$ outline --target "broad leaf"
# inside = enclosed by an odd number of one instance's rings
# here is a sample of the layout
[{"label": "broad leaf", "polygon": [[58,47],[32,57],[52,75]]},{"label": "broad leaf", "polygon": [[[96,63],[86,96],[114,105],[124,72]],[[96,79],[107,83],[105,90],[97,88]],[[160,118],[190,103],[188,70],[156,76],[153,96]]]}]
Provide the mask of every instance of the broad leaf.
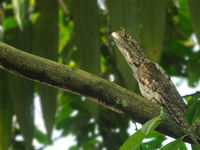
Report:
[{"label": "broad leaf", "polygon": [[77,44],[78,53],[80,61],[80,67],[85,70],[95,74],[98,75],[100,72],[100,44],[99,23],[99,16],[97,2],[96,0],[89,0],[85,1],[77,0],[73,0],[72,3],[72,10],[74,21],[74,28],[76,44]]},{"label": "broad leaf", "polygon": [[[152,134],[153,135],[155,135],[150,138],[146,138],[150,136],[148,135],[145,139],[151,140],[147,142],[143,142],[142,144],[142,148],[146,149],[144,150],[148,150],[159,149],[162,145],[163,141],[167,140],[165,139],[167,138],[163,135],[155,131],[154,130],[154,134]],[[151,132],[150,134],[151,135]]]},{"label": "broad leaf", "polygon": [[200,147],[197,145],[191,144],[192,150],[200,150]]},{"label": "broad leaf", "polygon": [[9,83],[10,89],[9,87],[9,92],[12,93],[11,96],[13,108],[14,111],[17,116],[17,120],[18,120],[20,126],[20,130],[24,138],[25,142],[25,146],[27,150],[31,149],[32,145],[32,141],[34,133],[33,118],[33,82],[29,80],[20,78],[16,76],[10,75],[9,76]]},{"label": "broad leaf", "polygon": [[183,144],[184,144],[181,139],[177,139],[169,143],[160,149],[161,150],[178,150],[181,146],[184,150],[183,146],[184,148]]},{"label": "broad leaf", "polygon": [[141,7],[142,7],[141,11],[142,15],[142,40],[148,56],[156,62],[159,62],[162,52],[164,36],[165,29],[166,9],[166,1],[164,0],[150,0],[152,1],[146,0],[142,0],[141,3],[142,1]]},{"label": "broad leaf", "polygon": [[196,119],[200,117],[200,101],[198,101],[196,102],[189,107],[186,112],[185,115],[189,124],[192,125],[195,121]]},{"label": "broad leaf", "polygon": [[43,144],[47,144],[48,143],[46,134],[41,131],[36,127],[35,128],[35,137],[37,141]]},{"label": "broad leaf", "polygon": [[78,150],[78,148],[75,144],[75,146],[72,146],[68,149],[71,150]]},{"label": "broad leaf", "polygon": [[[27,150],[31,149],[32,145],[32,141],[34,133],[33,118],[33,98],[34,86],[32,81],[18,77],[14,75],[9,74],[8,78],[9,90],[8,88],[11,98],[12,102],[13,112],[16,114],[18,123],[19,123],[21,134],[23,135],[25,143],[25,146]],[[30,35],[31,31],[30,26],[30,22],[27,21],[27,23],[25,27],[24,25],[23,31],[20,31],[18,27],[13,28],[11,28],[15,26],[10,26],[10,28],[7,28],[5,31],[4,41],[9,44],[15,47],[25,51],[31,53],[31,40]],[[9,16],[10,20],[14,21],[13,20],[11,16]]]},{"label": "broad leaf", "polygon": [[151,132],[161,123],[162,119],[163,118],[157,117],[154,118],[146,122],[142,127],[141,131],[145,134],[147,135]]},{"label": "broad leaf", "polygon": [[138,130],[137,132],[127,139],[124,143],[120,148],[120,150],[137,150],[140,146],[143,140],[146,136],[141,130]]},{"label": "broad leaf", "polygon": [[[56,1],[42,0],[36,0],[37,6],[38,7],[37,12],[39,15],[37,19],[35,21],[33,25],[34,32],[33,37],[33,42],[34,54],[56,61],[57,61],[58,53],[58,2]],[[48,141],[51,142],[51,139],[52,131],[55,119],[56,104],[57,96],[57,89],[50,87],[46,85],[38,84],[38,92],[42,106],[43,117],[44,119],[48,137]]]},{"label": "broad leaf", "polygon": [[186,144],[184,142],[180,142],[179,146],[179,150],[187,150]]},{"label": "broad leaf", "polygon": [[[72,12],[74,19],[74,30],[78,53],[80,64],[80,68],[87,71],[97,75],[101,74],[100,73],[100,41],[99,24],[100,20],[97,2],[96,0],[88,0],[84,1],[80,0],[73,0],[72,3]],[[91,116],[95,118],[97,118],[99,114],[100,108],[100,106],[93,102],[87,100],[86,103],[88,109]]]},{"label": "broad leaf", "polygon": [[[110,19],[109,22],[111,28],[111,32],[119,30],[122,27],[126,29],[128,33],[129,33],[136,38],[138,38],[139,30],[139,21],[140,23],[139,16],[139,4],[138,0],[115,0],[114,4],[112,0],[108,0],[107,2],[108,8],[109,13],[108,14]],[[120,53],[118,49],[114,49],[113,51],[115,59],[116,67],[119,73],[118,76],[122,83],[127,89],[132,90],[134,91],[136,88],[136,82],[134,78],[131,70],[121,53]]]},{"label": "broad leaf", "polygon": [[200,18],[199,20],[200,16],[200,1],[198,0],[188,0],[189,4],[189,8],[190,12],[191,21],[194,31],[195,32],[199,42],[200,44]]},{"label": "broad leaf", "polygon": [[150,133],[160,124],[162,119],[160,117],[156,117],[147,122],[143,125],[142,129],[138,130],[135,134],[128,138],[125,142],[120,148],[120,150],[125,150],[129,149],[132,150],[136,150],[141,144],[144,138]]},{"label": "broad leaf", "polygon": [[0,150],[7,150],[11,143],[11,139],[12,133],[11,135],[12,127],[12,114],[13,116],[12,107],[11,99],[10,97],[7,88],[8,90],[7,77],[7,73],[5,72],[0,70]]}]

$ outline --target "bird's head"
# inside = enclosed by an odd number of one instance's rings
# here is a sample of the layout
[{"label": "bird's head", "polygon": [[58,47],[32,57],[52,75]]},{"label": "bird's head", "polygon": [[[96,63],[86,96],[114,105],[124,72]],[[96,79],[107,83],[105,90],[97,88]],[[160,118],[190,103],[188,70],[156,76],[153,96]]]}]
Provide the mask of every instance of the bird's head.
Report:
[{"label": "bird's head", "polygon": [[140,44],[133,38],[123,30],[122,31],[114,32],[111,35],[116,44],[120,51],[124,56],[126,60],[129,64],[129,65],[133,65],[137,66],[141,64],[143,62],[148,59],[147,55],[144,52],[144,50]]}]

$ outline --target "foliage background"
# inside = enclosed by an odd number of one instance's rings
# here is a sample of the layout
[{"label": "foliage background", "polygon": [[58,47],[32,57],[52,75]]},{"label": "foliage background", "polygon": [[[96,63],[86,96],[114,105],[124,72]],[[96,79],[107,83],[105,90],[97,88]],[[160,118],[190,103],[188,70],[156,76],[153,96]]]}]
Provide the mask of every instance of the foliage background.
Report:
[{"label": "foliage background", "polygon": [[[195,87],[198,84],[200,71],[200,53],[199,49],[194,50],[195,42],[191,39],[194,34],[200,41],[200,1],[196,0],[176,0],[172,1],[168,0],[104,0],[57,0],[0,0],[0,15],[0,37],[2,41],[22,50],[63,63],[72,67],[80,68],[109,80],[114,76],[114,81],[132,91],[139,92],[136,83],[128,66],[110,38],[110,33],[123,27],[133,36],[141,42],[150,58],[156,62],[160,63],[170,76],[174,76],[187,78],[189,86]],[[45,146],[54,142],[51,137],[53,127],[62,131],[62,137],[71,134],[76,136],[77,144],[69,149],[74,150],[81,148],[85,150],[96,149],[108,149],[117,150],[128,137],[127,129],[129,126],[129,119],[100,106],[82,97],[68,93],[29,81],[12,75],[0,70],[0,150],[6,150],[9,146],[11,150],[35,149],[32,145],[32,140],[35,139]],[[35,92],[40,96],[47,134],[40,131],[34,124],[33,101]],[[153,139],[146,143],[142,144],[143,149],[155,149],[160,147],[166,136],[154,132],[148,137]],[[189,100],[199,100],[199,95],[186,98]],[[24,141],[15,140],[18,135],[23,135]],[[75,111],[78,112],[75,116],[70,115]],[[104,141],[97,140],[100,136]]]}]

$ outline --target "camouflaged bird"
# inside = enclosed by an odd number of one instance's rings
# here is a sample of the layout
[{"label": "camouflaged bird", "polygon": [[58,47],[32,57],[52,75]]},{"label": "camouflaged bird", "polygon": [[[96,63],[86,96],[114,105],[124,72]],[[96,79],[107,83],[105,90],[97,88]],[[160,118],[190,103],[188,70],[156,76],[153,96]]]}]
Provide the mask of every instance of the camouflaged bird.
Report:
[{"label": "camouflaged bird", "polygon": [[190,127],[184,115],[185,111],[186,111],[187,107],[179,93],[169,77],[161,66],[151,61],[144,52],[144,50],[138,42],[133,38],[127,34],[123,31],[118,31],[120,32],[113,32],[111,35],[120,51],[123,55],[131,68],[133,72],[133,74],[138,83],[139,87],[140,90],[143,96],[153,101],[166,108],[170,115],[174,116],[173,117],[177,122],[179,124],[185,129],[189,132],[189,127]]}]

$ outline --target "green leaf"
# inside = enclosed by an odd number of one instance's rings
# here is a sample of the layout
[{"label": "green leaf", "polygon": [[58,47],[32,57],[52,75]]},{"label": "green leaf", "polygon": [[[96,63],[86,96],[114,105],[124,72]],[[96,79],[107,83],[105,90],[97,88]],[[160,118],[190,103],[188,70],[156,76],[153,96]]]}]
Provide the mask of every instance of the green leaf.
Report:
[{"label": "green leaf", "polygon": [[112,0],[108,0],[107,2],[108,10],[109,10],[110,22],[112,32],[115,31],[119,30],[121,27],[125,28],[127,32],[136,38],[138,38],[139,33],[140,17],[140,12],[139,14],[140,8],[140,3],[136,0],[129,0],[123,1],[119,0],[115,0],[115,2],[114,4]]},{"label": "green leaf", "polygon": [[[40,56],[56,61],[57,61],[58,57],[58,2],[56,1],[42,0],[36,0],[38,17],[36,19],[33,25],[33,46],[34,50],[33,53]],[[48,138],[49,143],[51,143],[51,139],[52,131],[55,119],[56,106],[57,94],[57,89],[42,84],[38,84],[38,94],[39,94],[42,107],[43,116],[47,132]]]},{"label": "green leaf", "polygon": [[[111,32],[119,30],[122,27],[126,29],[126,31],[136,38],[138,38],[139,32],[139,25],[140,21],[139,10],[139,4],[138,0],[115,0],[114,4],[112,0],[108,0],[107,2],[109,13],[109,22],[111,29],[109,30],[113,31]],[[128,89],[134,91],[136,88],[136,81],[132,74],[132,72],[130,68],[122,55],[119,51],[118,49],[114,49],[114,57],[116,65],[115,66],[119,73],[118,75],[121,80],[122,84]]]},{"label": "green leaf", "polygon": [[137,150],[140,146],[143,140],[146,136],[141,130],[138,130],[137,132],[127,139],[124,143],[120,148],[120,150]]},{"label": "green leaf", "polygon": [[184,97],[185,101],[186,100],[188,107],[192,106],[193,104],[197,102],[200,97],[200,93],[197,93],[197,94],[190,96]]},{"label": "green leaf", "polygon": [[93,139],[92,139],[85,144],[83,148],[85,150],[90,150],[94,148],[96,144],[100,144],[99,143],[95,138]]},{"label": "green leaf", "polygon": [[178,18],[179,19],[178,22],[178,28],[184,32],[186,34],[190,36],[191,36],[192,28],[191,24],[189,11],[188,4],[188,0],[181,0],[180,2],[179,0],[180,8],[177,10],[179,11],[178,14],[179,15]]},{"label": "green leaf", "polygon": [[[32,145],[32,141],[34,132],[33,119],[33,98],[34,86],[32,81],[9,74],[8,77],[9,82],[8,80],[9,87],[8,89],[11,97],[12,103],[13,112],[16,114],[18,123],[19,123],[21,133],[22,133],[25,142],[25,146],[27,150],[31,149]],[[32,49],[31,45],[30,30],[30,24],[27,20],[27,23],[25,27],[24,25],[23,31],[24,32],[20,31],[18,27],[6,30],[5,29],[5,34],[4,38],[5,42],[15,47],[30,53]]]},{"label": "green leaf", "polygon": [[154,118],[145,123],[142,127],[141,131],[145,134],[147,135],[152,131],[161,123],[162,119],[163,118],[157,117]]},{"label": "green leaf", "polygon": [[9,147],[11,143],[11,139],[12,133],[11,134],[12,128],[12,116],[13,114],[12,109],[12,105],[9,92],[8,91],[7,77],[7,73],[3,71],[0,70],[0,150],[7,150]]},{"label": "green leaf", "polygon": [[166,1],[164,0],[141,0],[142,5],[141,3],[142,22],[142,40],[144,43],[144,47],[146,50],[147,54],[150,58],[156,62],[159,62],[162,52],[164,37],[165,27],[166,5]]},{"label": "green leaf", "polygon": [[15,16],[16,19],[19,26],[21,30],[24,28],[25,22],[28,17],[29,5],[29,0],[12,0],[13,8]]},{"label": "green leaf", "polygon": [[[14,17],[10,16],[11,17],[6,17],[4,20],[4,30],[6,31],[11,30],[18,27],[18,25],[16,19]],[[5,39],[5,36],[4,37]]]},{"label": "green leaf", "polygon": [[73,109],[68,105],[70,104],[65,104],[61,107],[63,108],[58,109],[57,115],[55,116],[57,116],[56,119],[56,123],[58,123],[58,122],[66,119],[71,116],[70,115],[73,111]]},{"label": "green leaf", "polygon": [[198,0],[188,0],[189,4],[189,8],[190,12],[191,22],[195,33],[198,39],[198,40],[200,44],[200,18],[199,20],[200,16],[200,1]]},{"label": "green leaf", "polygon": [[38,87],[38,92],[40,96],[40,100],[42,105],[43,119],[44,117],[45,126],[47,131],[48,139],[49,143],[51,143],[51,136],[54,123],[55,119],[56,103],[57,93],[57,89],[56,89],[52,87],[50,87],[46,85],[39,84]]},{"label": "green leaf", "polygon": [[65,46],[66,48],[66,51],[70,51],[69,50],[67,47],[71,48],[71,46],[68,46],[66,47],[66,44],[70,43],[69,39],[70,41],[70,38],[73,42],[73,44],[69,44],[74,46],[75,42],[74,44],[74,35],[73,31],[74,27],[74,23],[73,20],[67,20],[66,17],[69,17],[63,12],[59,11],[59,52],[63,52],[63,49]]},{"label": "green leaf", "polygon": [[191,144],[192,150],[200,150],[200,147],[197,145]]},{"label": "green leaf", "polygon": [[83,69],[94,74],[99,75],[100,71],[100,44],[99,23],[99,13],[98,9],[97,2],[93,0],[79,1],[81,0],[73,0],[72,3],[72,11],[74,22],[74,26],[75,38],[77,46],[80,61],[80,65],[81,69]]},{"label": "green leaf", "polygon": [[62,55],[63,62],[64,64],[68,64],[70,60],[70,58],[74,49],[75,44],[74,39],[75,41],[74,36],[71,36],[71,37],[63,48],[61,55]]},{"label": "green leaf", "polygon": [[78,148],[75,144],[74,146],[72,146],[68,149],[71,150],[78,150]]},{"label": "green leaf", "polygon": [[20,130],[24,138],[26,150],[30,150],[32,146],[32,141],[34,133],[33,118],[33,90],[34,92],[33,82],[29,80],[20,78],[16,76],[12,75],[9,75],[9,91],[11,94],[12,103],[13,109],[17,117],[17,121],[19,122]]},{"label": "green leaf", "polygon": [[160,133],[156,131],[153,131],[149,133],[146,137],[147,138],[160,137],[165,136],[165,135]]},{"label": "green leaf", "polygon": [[198,101],[196,102],[189,107],[186,112],[185,115],[187,119],[189,124],[192,125],[194,123],[196,119],[200,117],[200,101]]},{"label": "green leaf", "polygon": [[181,146],[183,149],[183,145],[181,144],[184,144],[181,139],[177,139],[173,141],[162,147],[160,150],[178,150]]},{"label": "green leaf", "polygon": [[184,142],[180,142],[179,146],[179,150],[187,150],[187,148]]},{"label": "green leaf", "polygon": [[[72,3],[72,11],[74,22],[74,26],[75,38],[77,46],[77,48],[79,56],[80,64],[80,68],[87,71],[97,75],[101,74],[100,73],[100,37],[99,28],[100,28],[99,24],[100,20],[98,8],[97,1],[91,0],[82,1],[78,0],[73,0]],[[97,118],[99,114],[100,109],[99,105],[93,102],[87,100],[86,102],[91,116],[95,118]]]},{"label": "green leaf", "polygon": [[166,139],[165,135],[162,134],[158,132],[154,131],[150,132],[152,133],[148,133],[150,134],[146,136],[145,139],[149,139],[150,141],[144,143],[143,141],[142,146],[142,148],[146,149],[144,150],[149,150],[160,149],[160,147],[161,147],[164,140],[166,140]]},{"label": "green leaf", "polygon": [[37,141],[43,144],[47,144],[48,143],[46,134],[45,134],[36,127],[35,128],[35,137]]},{"label": "green leaf", "polygon": [[25,145],[24,142],[25,141],[14,141],[13,145],[13,149],[11,150],[26,150],[25,146],[23,145]]},{"label": "green leaf", "polygon": [[156,138],[151,140],[152,141],[147,142],[143,143],[145,142],[142,143],[142,147],[146,149],[144,150],[148,150],[157,149],[161,148],[163,140],[164,142],[166,138],[160,137]]}]

